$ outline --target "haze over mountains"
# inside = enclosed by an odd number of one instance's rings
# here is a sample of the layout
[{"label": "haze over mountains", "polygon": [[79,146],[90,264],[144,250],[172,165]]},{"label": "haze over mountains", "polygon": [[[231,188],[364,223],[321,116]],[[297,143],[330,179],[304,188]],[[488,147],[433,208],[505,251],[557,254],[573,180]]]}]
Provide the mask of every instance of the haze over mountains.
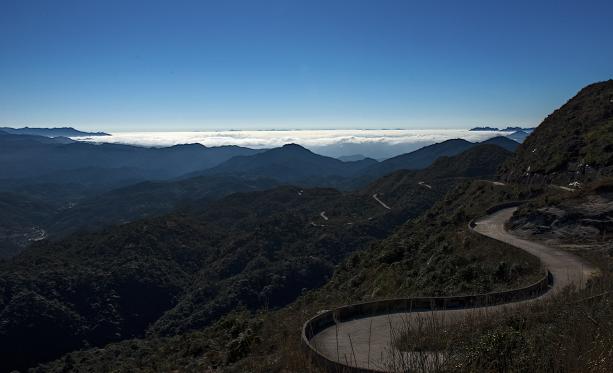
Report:
[{"label": "haze over mountains", "polygon": [[95,144],[73,141],[63,137],[55,138],[32,135],[17,135],[0,132],[0,163],[3,173],[0,179],[13,179],[39,177],[52,177],[55,172],[67,172],[90,168],[103,169],[107,171],[129,169],[136,174],[143,174],[150,179],[159,179],[175,177],[190,172],[214,166],[237,155],[251,155],[260,151],[234,146],[207,148],[198,144],[180,145],[164,148],[150,148],[113,144]]},{"label": "haze over mountains", "polygon": [[[440,155],[455,155],[473,145],[465,140],[451,140],[383,161],[380,165],[375,160],[362,157],[358,160],[344,161],[318,155],[298,145],[288,145],[275,149],[252,149],[235,146],[205,147],[198,144],[175,145],[170,147],[150,148],[117,144],[96,144],[74,141],[62,136],[51,137],[26,134],[16,135],[0,131],[0,166],[3,170],[0,180],[27,180],[36,177],[39,182],[52,182],[56,179],[63,182],[87,183],[89,179],[98,183],[103,179],[109,184],[121,185],[142,180],[159,180],[195,174],[229,174],[250,177],[257,176],[275,178],[283,182],[294,182],[317,176],[321,177],[346,178],[371,174],[378,176],[397,169],[417,169],[426,167]],[[496,141],[506,149],[512,149],[518,144],[499,138],[487,140],[487,142]],[[58,133],[45,129],[45,133],[58,135]],[[320,185],[319,181],[312,181],[312,185]],[[60,129],[61,134],[68,129]],[[259,153],[257,157],[248,157]]]},{"label": "haze over mountains", "polygon": [[[423,169],[442,156],[453,156],[476,145],[464,140],[451,140],[380,162],[366,158],[353,161],[345,161],[316,154],[296,144],[290,144],[270,150],[257,150],[233,146],[208,148],[198,144],[173,146],[166,148],[144,148],[127,145],[82,143],[63,137],[51,137],[25,134],[17,135],[0,132],[0,162],[3,172],[0,181],[0,203],[4,204],[5,227],[0,231],[0,251],[3,256],[12,255],[34,240],[47,237],[56,238],[78,230],[98,230],[110,224],[125,223],[141,218],[162,214],[194,203],[203,204],[232,193],[266,189],[276,185],[291,184],[313,187],[333,187],[349,190],[364,187],[378,177],[401,169],[412,170]],[[503,137],[497,137],[484,142],[513,150],[518,144]]]},{"label": "haze over mountains", "polygon": [[210,147],[226,145],[236,145],[256,149],[270,149],[293,143],[298,144],[318,154],[336,158],[359,154],[379,161],[402,154],[408,153],[423,147],[451,139],[462,139],[472,142],[480,142],[496,136],[508,136],[511,132],[499,131],[472,131],[465,129],[309,129],[294,130],[272,129],[270,130],[211,130],[176,132],[115,132],[107,136],[77,136],[74,140],[96,143],[110,143],[150,147],[166,147],[182,144],[197,143]]}]

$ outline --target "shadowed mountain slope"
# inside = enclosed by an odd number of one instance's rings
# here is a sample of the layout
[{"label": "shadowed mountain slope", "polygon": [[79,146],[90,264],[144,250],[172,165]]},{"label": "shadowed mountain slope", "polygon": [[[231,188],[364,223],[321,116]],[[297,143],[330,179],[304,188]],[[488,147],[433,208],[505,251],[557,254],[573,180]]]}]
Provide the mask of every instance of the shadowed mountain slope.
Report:
[{"label": "shadowed mountain slope", "polygon": [[211,167],[238,155],[250,155],[260,151],[236,146],[228,146],[208,148],[198,144],[180,145],[164,148],[146,148],[126,145],[112,144],[93,144],[73,141],[65,138],[53,138],[31,135],[22,135],[0,134],[0,168],[3,172],[0,179],[14,179],[34,177],[85,168],[103,168],[110,169],[127,168],[140,169],[147,173],[150,178],[168,178]]},{"label": "shadowed mountain slope", "polygon": [[12,134],[21,135],[33,135],[51,137],[64,137],[87,136],[104,136],[109,134],[102,132],[86,132],[77,130],[71,127],[51,128],[32,128],[28,127],[18,128],[4,127],[0,127],[0,131]]},{"label": "shadowed mountain slope", "polygon": [[201,206],[209,202],[233,193],[255,191],[273,188],[279,184],[275,180],[261,178],[248,180],[230,176],[203,176],[177,181],[156,181],[144,182],[113,190],[78,202],[74,206],[55,215],[47,225],[51,236],[60,237],[77,230],[95,231],[112,224],[124,224],[128,222],[169,212],[175,209],[195,205]]},{"label": "shadowed mountain slope", "polygon": [[388,159],[370,167],[363,172],[372,176],[382,176],[388,173],[401,169],[421,169],[431,165],[439,156],[452,156],[458,154],[474,145],[474,144],[468,141],[460,139],[452,139],[421,148],[415,151]]},{"label": "shadowed mountain slope", "polygon": [[202,173],[208,175],[232,175],[249,178],[256,177],[264,177],[273,178],[283,182],[289,182],[310,185],[316,184],[315,180],[320,180],[327,177],[351,177],[368,166],[378,162],[371,159],[344,162],[338,159],[319,155],[312,152],[299,145],[289,144],[282,147],[273,149],[251,156],[235,157]]},{"label": "shadowed mountain slope", "polygon": [[548,116],[530,135],[518,149],[517,154],[501,168],[500,175],[503,180],[518,182],[533,181],[553,182],[564,184],[573,181],[587,180],[613,174],[613,80],[588,85],[561,107]]},{"label": "shadowed mountain slope", "polygon": [[[514,151],[519,144],[512,140],[500,136],[478,143],[474,143],[461,139],[453,139],[427,146],[410,153],[400,155],[372,165],[361,171],[359,176],[352,181],[352,186],[362,186],[381,176],[400,170],[418,170],[423,169],[431,165],[438,159],[445,156],[449,157],[457,155],[467,150],[480,144],[488,144],[495,145],[510,151]],[[488,165],[484,164],[485,168]]]},{"label": "shadowed mountain slope", "polygon": [[481,142],[480,144],[490,144],[499,146],[507,150],[512,152],[516,151],[519,146],[519,142],[516,141],[511,138],[503,136],[497,136]]}]

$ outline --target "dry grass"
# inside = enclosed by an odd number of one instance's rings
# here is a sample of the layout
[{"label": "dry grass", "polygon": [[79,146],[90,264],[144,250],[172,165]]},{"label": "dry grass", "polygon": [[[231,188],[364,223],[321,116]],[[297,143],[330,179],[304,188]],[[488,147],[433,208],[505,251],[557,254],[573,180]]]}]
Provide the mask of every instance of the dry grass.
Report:
[{"label": "dry grass", "polygon": [[570,289],[543,302],[532,302],[522,307],[505,308],[499,312],[474,312],[458,323],[448,323],[432,317],[421,321],[419,325],[412,325],[399,333],[397,348],[409,352],[394,366],[394,371],[405,371],[409,369],[421,371],[479,371],[576,372],[590,371],[601,372],[613,372],[613,278],[610,273],[591,282],[587,288],[580,291]]}]

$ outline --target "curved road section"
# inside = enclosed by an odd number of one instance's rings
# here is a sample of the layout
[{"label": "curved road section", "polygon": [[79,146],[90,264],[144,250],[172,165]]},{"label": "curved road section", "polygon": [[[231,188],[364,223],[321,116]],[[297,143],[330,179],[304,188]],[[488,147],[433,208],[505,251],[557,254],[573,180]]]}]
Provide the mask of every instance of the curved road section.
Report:
[{"label": "curved road section", "polygon": [[[550,289],[535,298],[498,305],[474,308],[460,308],[440,310],[424,310],[416,309],[411,312],[393,313],[344,321],[338,321],[339,310],[331,311],[333,320],[332,324],[315,333],[307,333],[310,321],[305,324],[303,335],[303,341],[322,365],[332,371],[336,371],[341,364],[347,372],[391,372],[401,370],[414,363],[405,363],[411,359],[411,352],[401,352],[394,348],[392,342],[405,330],[425,321],[452,324],[472,315],[495,312],[524,305],[530,302],[541,301],[561,291],[568,286],[573,286],[579,289],[585,287],[587,280],[597,273],[597,269],[570,253],[517,237],[505,230],[504,226],[517,208],[513,207],[500,210],[474,222],[471,229],[480,234],[501,241],[526,251],[538,257],[554,279]],[[435,354],[430,354],[430,359],[437,358]]]}]

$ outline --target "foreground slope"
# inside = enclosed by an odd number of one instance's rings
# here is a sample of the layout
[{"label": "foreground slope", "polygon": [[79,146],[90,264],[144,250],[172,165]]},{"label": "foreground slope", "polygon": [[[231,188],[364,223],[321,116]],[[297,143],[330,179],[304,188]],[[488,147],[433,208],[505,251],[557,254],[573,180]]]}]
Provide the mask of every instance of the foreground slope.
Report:
[{"label": "foreground slope", "polygon": [[480,316],[484,314],[502,313],[514,308],[525,307],[528,303],[541,302],[561,293],[569,286],[584,290],[587,282],[597,273],[597,269],[573,254],[535,242],[520,238],[508,232],[504,227],[517,208],[507,208],[476,220],[474,230],[480,234],[511,245],[537,257],[552,275],[553,283],[550,289],[529,300],[524,298],[508,303],[483,307],[459,307],[447,310],[431,310],[408,312],[398,312],[343,321],[325,329],[318,333],[309,341],[315,352],[342,365],[386,372],[402,371],[413,366],[427,366],[431,363],[431,369],[435,371],[438,362],[426,363],[420,362],[420,357],[413,357],[410,352],[405,355],[395,347],[396,340],[410,324],[414,330],[419,328],[414,325],[424,325],[429,322],[438,324],[444,327],[452,328],[464,319]]},{"label": "foreground slope", "polygon": [[[471,314],[463,310],[435,312],[422,326],[425,330],[413,326],[420,317],[418,312],[407,315],[387,315],[339,324],[314,338],[328,358],[349,365],[372,368],[371,352],[375,354],[373,367],[390,371],[403,371],[408,367],[418,366],[427,370],[462,368],[468,370],[525,370],[542,371],[591,370],[606,371],[613,363],[604,351],[610,351],[610,331],[597,320],[604,321],[611,312],[609,305],[610,282],[596,276],[606,269],[610,255],[602,255],[603,240],[610,230],[611,201],[606,196],[611,190],[604,177],[610,173],[610,160],[613,153],[609,138],[611,122],[611,81],[587,87],[551,116],[530,136],[518,154],[507,162],[501,172],[506,181],[520,182],[511,186],[492,182],[490,187],[506,192],[506,196],[495,193],[476,193],[472,187],[456,196],[452,204],[458,204],[457,222],[465,226],[471,217],[468,212],[498,195],[508,201],[513,194],[520,200],[530,197],[535,200],[521,208],[521,217],[512,217],[516,209],[507,208],[476,222],[476,230],[487,236],[520,248],[541,259],[553,275],[553,289],[537,302],[522,302],[520,307],[497,307],[500,311]],[[418,253],[406,254],[408,235],[402,235],[393,247],[390,269],[386,271],[383,262],[366,253],[357,270],[349,266],[347,276],[334,279],[325,286],[348,292],[359,283],[362,292],[372,289],[380,293],[381,286],[370,285],[380,279],[392,284],[382,295],[407,287],[404,282],[393,282],[399,266],[405,274]],[[535,335],[548,329],[556,330],[568,337],[571,330],[578,331],[574,326],[564,325],[547,314],[559,315],[558,308],[571,315],[585,315],[590,322],[580,324],[604,338],[576,343],[551,336],[549,342]],[[565,248],[536,242],[565,237],[576,234],[581,238]],[[440,217],[429,212],[416,221],[421,223],[418,229],[425,229]],[[542,347],[556,340],[564,351],[573,348],[576,353],[553,353]],[[597,265],[570,253],[570,249],[580,253],[583,247],[599,248],[600,253],[582,253]],[[574,188],[585,188],[578,191],[570,188],[548,188],[540,183],[569,183]],[[524,240],[508,232],[504,226],[510,221],[512,227],[523,230]],[[457,235],[461,230],[448,223],[440,231]],[[452,236],[440,242],[454,247]],[[390,337],[395,322],[397,337]],[[582,206],[577,206],[578,200],[588,201]],[[538,314],[531,318],[533,309],[539,309]],[[588,231],[598,235],[587,238]],[[524,327],[528,322],[535,330]],[[367,279],[356,283],[356,277]],[[601,136],[603,141],[596,140],[593,136]],[[342,280],[349,278],[348,287]],[[523,190],[524,197],[515,193]],[[436,259],[434,254],[426,263]],[[474,248],[475,243],[463,246]],[[470,328],[479,332],[466,332]],[[407,353],[396,351],[398,347]],[[463,333],[471,336],[462,338]]]}]

